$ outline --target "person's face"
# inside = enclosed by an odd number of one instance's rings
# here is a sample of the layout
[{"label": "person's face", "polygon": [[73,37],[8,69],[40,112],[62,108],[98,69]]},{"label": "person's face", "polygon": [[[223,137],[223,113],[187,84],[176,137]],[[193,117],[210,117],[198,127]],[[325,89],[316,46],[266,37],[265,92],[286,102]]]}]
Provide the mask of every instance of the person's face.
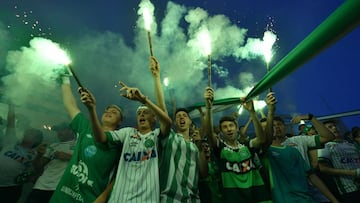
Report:
[{"label": "person's face", "polygon": [[32,130],[25,130],[23,135],[22,144],[22,145],[30,148],[36,147],[37,146],[33,146],[36,145],[34,144],[39,142],[37,134],[38,133]]},{"label": "person's face", "polygon": [[302,132],[304,132],[304,130],[306,126],[304,125],[300,125],[299,127],[299,131]]},{"label": "person's face", "polygon": [[137,117],[138,127],[140,128],[147,129],[151,129],[154,124],[155,124],[156,120],[156,118],[154,114],[150,109],[146,108],[142,108],[137,111]]},{"label": "person's face", "polygon": [[353,140],[359,144],[360,144],[360,135],[358,135],[354,137]]},{"label": "person's face", "polygon": [[238,129],[236,124],[232,121],[223,121],[220,125],[220,129],[222,133],[223,134],[226,141],[235,141],[237,138]]},{"label": "person's face", "polygon": [[286,128],[284,123],[280,121],[274,120],[273,123],[274,132],[274,136],[279,137],[285,137],[286,133]]},{"label": "person's face", "polygon": [[25,133],[22,140],[22,143],[28,145],[28,146],[32,146],[35,142],[36,136],[34,134],[30,133]]},{"label": "person's face", "polygon": [[315,129],[315,128],[312,127],[312,129],[311,127],[307,133],[309,135],[316,135],[317,133]]},{"label": "person's face", "polygon": [[267,121],[264,121],[260,122],[262,129],[265,130],[266,129]]},{"label": "person's face", "polygon": [[208,143],[204,142],[201,144],[201,149],[205,154],[206,158],[210,158],[211,153],[211,149]]},{"label": "person's face", "polygon": [[335,123],[326,123],[325,126],[327,128],[337,137],[338,137],[340,136],[339,131]]},{"label": "person's face", "polygon": [[104,112],[102,116],[102,123],[107,123],[111,125],[117,126],[121,124],[122,120],[122,116],[121,112],[117,109],[113,107],[108,107]]},{"label": "person's face", "polygon": [[191,131],[191,136],[194,142],[201,140],[200,131],[198,128],[196,128]]},{"label": "person's face", "polygon": [[175,118],[175,124],[178,131],[182,132],[188,130],[190,127],[192,122],[189,117],[187,113],[183,111],[180,111],[176,113]]}]

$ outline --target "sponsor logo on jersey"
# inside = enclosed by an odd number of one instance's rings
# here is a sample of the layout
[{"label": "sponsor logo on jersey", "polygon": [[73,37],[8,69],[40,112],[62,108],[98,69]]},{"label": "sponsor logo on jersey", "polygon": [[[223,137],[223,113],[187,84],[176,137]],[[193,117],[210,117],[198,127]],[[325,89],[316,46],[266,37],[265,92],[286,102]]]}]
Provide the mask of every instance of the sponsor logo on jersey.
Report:
[{"label": "sponsor logo on jersey", "polygon": [[91,145],[87,147],[86,147],[84,151],[86,157],[90,157],[89,158],[95,155],[97,151],[97,150],[96,146],[92,145]]},{"label": "sponsor logo on jersey", "polygon": [[78,182],[84,184],[86,184],[92,187],[94,182],[93,180],[89,180],[88,175],[88,168],[86,164],[82,161],[80,160],[78,164],[79,165],[72,165],[70,172],[72,174],[78,177]]},{"label": "sponsor logo on jersey", "polygon": [[123,157],[126,162],[135,162],[144,161],[157,157],[157,153],[155,149],[151,149],[151,150],[137,152],[129,153],[124,153]]},{"label": "sponsor logo on jersey", "polygon": [[24,155],[16,151],[9,150],[4,153],[4,157],[5,156],[18,162],[22,164],[29,164],[34,159],[32,158],[36,155],[33,153],[29,153]]},{"label": "sponsor logo on jersey", "polygon": [[70,196],[74,199],[81,202],[84,202],[84,200],[80,193],[77,192],[68,187],[64,186],[62,186],[61,189],[61,191]]},{"label": "sponsor logo on jersey", "polygon": [[340,162],[344,164],[353,163],[360,163],[360,157],[356,158],[354,158],[345,157],[341,158]]},{"label": "sponsor logo on jersey", "polygon": [[242,174],[250,172],[251,170],[255,168],[255,165],[251,159],[247,159],[247,160],[240,162],[225,162],[225,167],[226,171],[230,172],[239,173],[237,174]]}]

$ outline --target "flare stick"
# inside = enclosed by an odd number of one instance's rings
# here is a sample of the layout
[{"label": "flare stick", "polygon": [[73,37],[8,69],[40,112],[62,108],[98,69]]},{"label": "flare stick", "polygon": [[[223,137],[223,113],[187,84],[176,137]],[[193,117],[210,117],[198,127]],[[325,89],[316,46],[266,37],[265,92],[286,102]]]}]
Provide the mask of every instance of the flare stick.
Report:
[{"label": "flare stick", "polygon": [[209,53],[208,58],[208,87],[211,87],[211,58]]},{"label": "flare stick", "polygon": [[84,89],[84,88],[79,79],[75,73],[72,67],[73,66],[68,65],[68,67],[74,78],[80,88]]},{"label": "flare stick", "polygon": [[148,41],[149,43],[150,55],[153,56],[152,44],[151,39],[150,31],[147,31]]}]

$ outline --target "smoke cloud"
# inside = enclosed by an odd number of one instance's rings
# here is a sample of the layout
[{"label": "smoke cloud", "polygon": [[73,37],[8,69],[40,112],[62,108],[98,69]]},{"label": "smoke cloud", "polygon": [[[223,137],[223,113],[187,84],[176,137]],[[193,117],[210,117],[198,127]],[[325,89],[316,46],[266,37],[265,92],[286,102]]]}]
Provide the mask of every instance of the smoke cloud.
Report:
[{"label": "smoke cloud", "polygon": [[[265,67],[254,68],[249,72],[230,73],[227,64],[223,62],[229,58],[238,62],[256,59],[263,60],[263,56],[257,51],[264,39],[247,36],[247,29],[234,24],[224,15],[211,15],[201,8],[191,8],[169,1],[162,19],[153,18],[150,32],[151,34],[154,54],[160,63],[162,78],[168,77],[170,86],[164,87],[165,95],[170,109],[170,99],[175,99],[178,107],[186,107],[203,100],[203,92],[207,84],[207,58],[200,52],[202,44],[196,43],[196,38],[200,32],[206,28],[210,32],[212,52],[212,73],[220,82],[213,81],[212,85],[215,89],[216,99],[245,96],[259,76],[264,74]],[[71,57],[74,69],[83,85],[93,92],[97,100],[98,111],[101,112],[106,105],[113,103],[120,105],[124,109],[125,117],[125,125],[135,125],[135,107],[140,104],[129,101],[119,95],[119,81],[123,81],[129,86],[136,86],[145,94],[154,99],[153,81],[148,67],[149,61],[149,46],[142,16],[138,15],[132,43],[126,42],[121,34],[107,31],[99,32],[90,30],[80,37],[69,39],[63,48],[67,50]],[[7,74],[3,73],[1,79],[3,83],[2,94],[3,103],[10,99],[15,105],[18,113],[26,116],[32,126],[39,127],[46,123],[53,124],[68,119],[62,103],[60,87],[56,81],[56,76],[53,70],[56,65],[42,59],[39,48],[35,44],[51,39],[35,38],[30,41],[29,46],[20,48],[16,50],[4,50],[4,47],[0,47],[0,57],[6,56],[6,68]],[[0,44],[10,32],[0,22]],[[238,74],[239,81],[229,84],[224,82],[230,75]],[[72,79],[72,85],[76,96],[76,82]],[[142,6],[150,1],[142,1]],[[63,46],[60,42],[51,42]],[[83,106],[79,103],[80,108],[85,111]]]}]

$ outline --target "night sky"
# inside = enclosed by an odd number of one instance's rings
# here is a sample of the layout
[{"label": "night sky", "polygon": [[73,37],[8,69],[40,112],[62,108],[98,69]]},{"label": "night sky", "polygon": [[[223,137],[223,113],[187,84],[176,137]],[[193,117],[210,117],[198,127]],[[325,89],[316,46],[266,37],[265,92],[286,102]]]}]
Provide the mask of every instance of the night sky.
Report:
[{"label": "night sky", "polygon": [[[39,41],[47,39],[65,49],[71,57],[74,68],[83,84],[95,94],[99,114],[107,104],[116,103],[124,109],[125,115],[124,125],[135,125],[135,109],[138,103],[128,101],[119,95],[117,81],[123,81],[130,86],[138,86],[144,94],[153,98],[153,85],[151,75],[148,69],[149,48],[142,17],[138,13],[140,1],[133,0],[129,1],[110,0],[98,1],[93,0],[85,1],[59,0],[44,1],[38,0],[1,0],[0,5],[0,54],[1,100],[0,109],[2,117],[6,117],[7,110],[6,101],[10,98],[15,104],[19,119],[28,120],[28,124],[37,127],[54,124],[61,121],[69,121],[61,100],[60,88],[46,66],[39,59],[34,45],[34,38]],[[336,0],[299,1],[223,0],[202,1],[198,0],[157,1],[153,0],[155,18],[151,30],[154,55],[160,61],[162,78],[169,77],[169,86],[164,88],[167,101],[175,99],[178,107],[185,107],[203,101],[203,92],[207,84],[207,59],[195,45],[197,33],[206,25],[212,40],[212,86],[215,90],[215,99],[244,96],[266,73],[266,64],[262,56],[252,52],[252,42],[262,42],[265,30],[271,32],[276,38],[276,43],[272,46],[273,56],[269,64],[270,68],[275,65],[341,5],[344,1]],[[352,111],[360,109],[358,91],[360,30],[357,28],[274,85],[273,89],[278,97],[277,113],[283,115],[305,114],[310,112],[317,116],[323,116]],[[349,127],[360,126],[360,116],[353,116],[342,119]],[[246,114],[240,117],[240,123],[245,123],[247,119]],[[265,92],[255,99],[263,100]],[[79,102],[79,106],[85,112],[84,106]],[[72,80],[74,91],[77,84]],[[235,106],[231,111],[237,111]]]}]

